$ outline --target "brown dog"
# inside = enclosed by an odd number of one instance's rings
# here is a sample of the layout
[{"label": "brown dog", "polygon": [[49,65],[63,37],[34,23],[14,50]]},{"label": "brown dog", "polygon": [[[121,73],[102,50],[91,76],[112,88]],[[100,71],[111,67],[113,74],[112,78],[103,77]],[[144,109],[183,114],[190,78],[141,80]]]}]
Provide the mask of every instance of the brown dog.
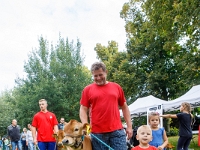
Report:
[{"label": "brown dog", "polygon": [[62,144],[65,146],[69,146],[74,150],[92,150],[92,148],[90,136],[85,134],[87,129],[86,130],[86,125],[88,125],[89,124],[84,124],[84,125],[76,120],[71,120],[67,123],[65,123],[64,130],[64,137],[62,141]]}]

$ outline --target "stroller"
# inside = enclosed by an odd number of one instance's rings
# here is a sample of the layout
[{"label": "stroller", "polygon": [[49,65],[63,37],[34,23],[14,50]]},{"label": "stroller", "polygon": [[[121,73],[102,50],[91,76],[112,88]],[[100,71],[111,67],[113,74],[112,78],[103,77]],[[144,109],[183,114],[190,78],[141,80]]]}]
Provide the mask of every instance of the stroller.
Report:
[{"label": "stroller", "polygon": [[127,150],[131,150],[131,148],[136,146],[139,145],[139,141],[136,139],[137,131],[138,127],[135,127],[133,130],[133,134],[132,138],[128,141],[127,142]]}]

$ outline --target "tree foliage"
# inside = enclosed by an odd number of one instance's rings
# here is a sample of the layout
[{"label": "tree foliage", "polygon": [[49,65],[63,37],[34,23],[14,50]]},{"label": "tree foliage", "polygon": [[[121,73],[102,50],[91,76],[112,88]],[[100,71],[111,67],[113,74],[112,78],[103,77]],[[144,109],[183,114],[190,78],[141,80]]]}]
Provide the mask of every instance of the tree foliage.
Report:
[{"label": "tree foliage", "polygon": [[127,3],[125,3],[121,12],[121,17],[125,20],[126,24],[125,28],[128,36],[127,47],[128,58],[130,63],[137,66],[135,79],[137,80],[142,76],[141,82],[135,84],[139,87],[137,91],[142,96],[151,94],[158,97],[166,100],[173,99],[182,94],[192,86],[199,83],[199,67],[200,65],[198,60],[199,56],[199,18],[199,1],[197,0],[174,1],[146,0],[140,1],[134,0]]},{"label": "tree foliage", "polygon": [[18,122],[21,125],[26,126],[26,124],[31,122],[34,114],[39,111],[38,100],[45,98],[48,102],[48,110],[53,112],[56,114],[57,118],[64,117],[67,121],[73,118],[79,120],[79,104],[81,93],[83,89],[87,84],[91,82],[91,76],[89,71],[83,64],[84,57],[80,53],[81,47],[81,43],[77,40],[76,44],[67,40],[60,38],[56,46],[51,45],[49,49],[49,42],[42,37],[39,40],[39,48],[34,50],[30,53],[28,61],[24,64],[24,70],[26,74],[26,78],[19,78],[16,80],[17,86],[12,93],[13,97],[15,97],[15,108],[19,108],[16,111]]},{"label": "tree foliage", "polygon": [[[107,46],[103,46],[100,44],[96,44],[95,50],[97,54],[97,58],[104,62],[106,64],[108,72],[108,80],[117,82],[119,84],[122,86],[125,93],[125,95],[127,99],[133,94],[132,91],[133,91],[135,87],[132,83],[132,80],[134,80],[135,76],[134,77],[135,73],[130,70],[132,68],[130,64],[129,66],[129,62],[127,58],[127,52],[121,52],[118,50],[118,46],[117,42],[113,41],[109,41]],[[133,67],[134,69],[134,66]]]},{"label": "tree foliage", "polygon": [[157,97],[167,100],[173,99],[183,94],[194,85],[200,83],[200,75],[199,46],[200,33],[199,22],[200,18],[199,11],[200,9],[198,0],[171,1],[159,0],[132,0],[123,5],[120,15],[126,23],[125,28],[127,35],[126,52],[118,52],[117,44],[113,45],[114,41],[110,42],[107,47],[97,44],[95,48],[99,59],[105,62],[110,70],[110,73],[108,77],[111,81],[115,81],[121,84],[125,92],[127,98],[131,98],[130,103],[139,97],[146,96],[151,94]]},{"label": "tree foliage", "polygon": [[16,103],[12,103],[16,100],[15,99],[12,95],[12,91],[6,91],[2,93],[0,97],[0,119],[1,117],[0,122],[0,135],[5,135],[7,131],[7,126],[10,125],[11,122],[14,117],[15,119],[15,111],[14,111],[15,109],[14,104]]},{"label": "tree foliage", "polygon": [[[183,94],[195,84],[200,84],[200,23],[200,6],[200,0],[131,0],[124,4],[120,13],[121,18],[125,20],[125,28],[127,36],[127,41],[126,45],[127,51],[122,51],[118,50],[118,44],[114,41],[110,41],[106,47],[100,44],[96,44],[95,50],[97,54],[97,58],[104,62],[107,66],[108,71],[108,80],[117,82],[123,87],[128,103],[133,102],[136,98],[149,95],[153,95],[162,99],[168,100],[173,99]],[[60,37],[56,46],[50,45],[42,36],[39,40],[39,47],[32,51],[27,62],[25,62],[24,69],[26,76],[25,78],[19,78],[16,80],[17,86],[11,91],[6,92],[0,98],[1,104],[0,108],[1,116],[5,122],[0,121],[0,129],[8,125],[13,118],[17,119],[19,124],[24,126],[31,121],[34,114],[39,111],[38,100],[44,97],[48,102],[48,109],[56,114],[58,118],[63,117],[67,120],[72,119],[78,119],[79,101],[82,89],[91,82],[91,77],[88,69],[82,65],[84,58],[80,54],[81,44],[78,40],[76,44]]]}]

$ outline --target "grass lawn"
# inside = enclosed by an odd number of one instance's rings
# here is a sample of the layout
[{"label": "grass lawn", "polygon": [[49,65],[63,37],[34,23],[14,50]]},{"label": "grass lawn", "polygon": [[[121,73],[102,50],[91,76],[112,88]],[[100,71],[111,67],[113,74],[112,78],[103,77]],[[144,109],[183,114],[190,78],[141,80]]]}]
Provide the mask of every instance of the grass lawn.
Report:
[{"label": "grass lawn", "polygon": [[[192,149],[196,150],[200,150],[200,147],[198,145],[198,135],[193,135],[193,140],[191,140],[189,148]],[[176,147],[179,136],[171,136],[173,137],[168,137],[168,139],[169,143],[170,143],[175,146],[173,149],[174,150],[176,150]]]}]

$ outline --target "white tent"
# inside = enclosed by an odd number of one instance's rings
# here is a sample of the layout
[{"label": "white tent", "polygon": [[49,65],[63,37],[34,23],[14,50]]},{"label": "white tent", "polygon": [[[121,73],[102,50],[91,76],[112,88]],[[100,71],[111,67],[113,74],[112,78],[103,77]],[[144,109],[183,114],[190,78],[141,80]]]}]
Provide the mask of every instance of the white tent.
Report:
[{"label": "white tent", "polygon": [[180,107],[183,102],[187,102],[190,103],[190,104],[192,108],[199,107],[200,107],[200,85],[195,85],[197,86],[194,86],[186,93],[180,97],[174,100],[169,101],[163,105],[163,108],[164,112],[167,112],[175,110],[179,110]]},{"label": "white tent", "polygon": [[[132,117],[145,116],[147,112],[147,108],[159,105],[162,105],[166,103],[167,101],[162,100],[151,95],[150,96],[139,98],[134,102],[128,106],[130,111],[130,113]],[[122,115],[121,111],[120,114]]]},{"label": "white tent", "polygon": [[[200,107],[200,85],[195,85],[197,86],[194,86],[185,94],[178,98],[174,100],[168,101],[162,100],[151,95],[146,97],[139,98],[134,102],[128,106],[130,111],[131,116],[134,117],[142,116],[146,116],[147,112],[147,108],[156,106],[161,105],[162,105],[163,111],[166,112],[177,110],[179,110],[181,103],[186,102],[190,103],[192,107],[192,108],[199,107]],[[120,114],[122,117],[122,113],[120,109]]]}]

